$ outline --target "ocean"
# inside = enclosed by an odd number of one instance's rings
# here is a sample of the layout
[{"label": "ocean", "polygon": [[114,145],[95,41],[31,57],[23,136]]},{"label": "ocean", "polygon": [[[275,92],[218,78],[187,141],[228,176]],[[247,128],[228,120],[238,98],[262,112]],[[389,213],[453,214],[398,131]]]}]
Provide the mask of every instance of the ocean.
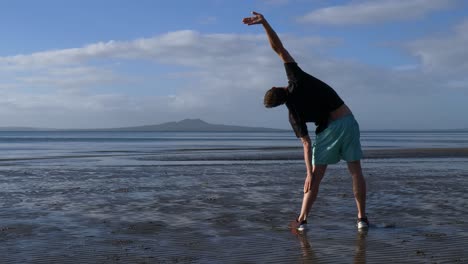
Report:
[{"label": "ocean", "polygon": [[[243,162],[268,162],[274,160],[297,160],[301,150],[301,143],[292,132],[278,132],[256,133],[237,132],[233,133],[225,132],[95,132],[36,131],[32,132],[0,132],[0,165],[10,164],[28,164],[65,162],[69,164],[83,162],[97,164],[118,163],[122,164],[137,165],[138,161],[143,165],[152,160],[156,164],[194,164],[198,161],[205,163],[210,161],[216,163]],[[468,148],[468,131],[362,131],[361,136],[361,142],[364,150],[388,150],[430,148]]]}]

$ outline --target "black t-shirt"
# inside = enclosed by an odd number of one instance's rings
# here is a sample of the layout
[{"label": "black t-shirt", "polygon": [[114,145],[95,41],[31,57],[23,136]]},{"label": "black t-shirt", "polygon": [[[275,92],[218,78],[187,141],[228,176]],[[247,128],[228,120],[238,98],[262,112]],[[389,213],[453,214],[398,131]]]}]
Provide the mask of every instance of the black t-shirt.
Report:
[{"label": "black t-shirt", "polygon": [[287,100],[286,105],[289,111],[289,120],[294,131],[297,137],[302,137],[308,135],[306,122],[314,122],[317,127],[315,133],[317,134],[323,131],[328,126],[328,121],[329,113],[335,110],[344,104],[343,100],[339,96],[330,86],[318,79],[306,73],[298,66],[296,62],[284,63],[289,82],[288,89],[289,94]]}]

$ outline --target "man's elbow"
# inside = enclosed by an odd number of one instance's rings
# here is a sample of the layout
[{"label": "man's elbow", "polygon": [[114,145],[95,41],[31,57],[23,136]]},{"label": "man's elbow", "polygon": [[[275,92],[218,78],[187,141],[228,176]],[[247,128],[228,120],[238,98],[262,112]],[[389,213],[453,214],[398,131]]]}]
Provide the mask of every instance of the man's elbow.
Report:
[{"label": "man's elbow", "polygon": [[278,52],[277,52],[281,59],[286,63],[291,62],[295,62],[293,58],[291,56],[288,51],[283,48],[284,49],[282,49]]}]

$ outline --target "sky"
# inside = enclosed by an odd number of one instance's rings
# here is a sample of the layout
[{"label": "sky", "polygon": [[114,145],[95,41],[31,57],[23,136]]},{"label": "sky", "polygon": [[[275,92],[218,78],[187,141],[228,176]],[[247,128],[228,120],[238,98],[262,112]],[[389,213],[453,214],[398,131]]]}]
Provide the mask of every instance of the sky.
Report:
[{"label": "sky", "polygon": [[285,106],[267,110],[263,105],[263,95],[268,88],[288,85],[283,63],[271,49],[264,31],[260,25],[247,26],[240,22],[254,11],[262,13],[281,38],[284,45],[302,69],[332,86],[351,109],[362,129],[447,129],[468,128],[468,3],[463,0],[227,0],[173,0],[169,1],[143,0],[82,0],[78,1],[46,0],[37,1],[21,0],[10,1],[0,0],[0,31],[3,37],[0,46],[0,127],[17,126],[49,128],[107,128],[156,124],[190,118],[200,118],[210,123],[290,129]]}]

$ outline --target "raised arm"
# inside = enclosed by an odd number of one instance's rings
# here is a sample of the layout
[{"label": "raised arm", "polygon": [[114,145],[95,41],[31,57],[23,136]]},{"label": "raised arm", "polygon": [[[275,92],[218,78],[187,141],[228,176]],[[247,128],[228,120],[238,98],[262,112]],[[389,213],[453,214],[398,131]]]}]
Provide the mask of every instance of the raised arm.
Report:
[{"label": "raised arm", "polygon": [[295,62],[291,55],[289,53],[284,47],[281,41],[276,33],[269,24],[262,14],[255,12],[251,13],[255,16],[245,18],[243,19],[243,23],[250,26],[251,25],[259,24],[263,25],[264,28],[268,37],[269,42],[272,48],[279,56],[283,61],[284,63],[291,62]]}]

